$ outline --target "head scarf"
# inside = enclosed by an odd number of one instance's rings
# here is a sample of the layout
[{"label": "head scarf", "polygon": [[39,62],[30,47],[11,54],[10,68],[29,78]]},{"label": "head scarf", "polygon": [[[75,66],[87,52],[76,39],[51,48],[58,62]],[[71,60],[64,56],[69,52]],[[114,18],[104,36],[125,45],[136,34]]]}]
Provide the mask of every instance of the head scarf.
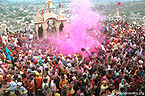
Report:
[{"label": "head scarf", "polygon": [[60,96],[60,94],[58,93],[56,93],[55,96]]},{"label": "head scarf", "polygon": [[103,85],[108,82],[104,80],[102,83]]},{"label": "head scarf", "polygon": [[[122,85],[125,85],[124,80],[126,79],[122,79],[121,82]],[[127,87],[123,87],[125,88],[125,92],[127,92]]]},{"label": "head scarf", "polygon": [[7,48],[9,47],[5,47],[6,53],[7,53],[9,54],[5,57],[8,58],[10,60],[12,60],[10,55],[11,53],[11,51]]},{"label": "head scarf", "polygon": [[103,81],[109,82],[107,81],[109,81],[106,76],[102,76],[104,77],[101,79],[101,81],[103,85]]},{"label": "head scarf", "polygon": [[117,77],[118,79],[119,73],[115,71],[114,71],[115,80]]}]

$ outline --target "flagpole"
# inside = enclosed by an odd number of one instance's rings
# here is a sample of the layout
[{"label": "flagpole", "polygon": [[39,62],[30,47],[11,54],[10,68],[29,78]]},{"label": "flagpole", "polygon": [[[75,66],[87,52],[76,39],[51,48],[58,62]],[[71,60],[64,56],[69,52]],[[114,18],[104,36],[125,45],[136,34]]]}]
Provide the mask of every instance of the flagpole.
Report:
[{"label": "flagpole", "polygon": [[50,8],[49,3],[48,1],[48,8]]}]

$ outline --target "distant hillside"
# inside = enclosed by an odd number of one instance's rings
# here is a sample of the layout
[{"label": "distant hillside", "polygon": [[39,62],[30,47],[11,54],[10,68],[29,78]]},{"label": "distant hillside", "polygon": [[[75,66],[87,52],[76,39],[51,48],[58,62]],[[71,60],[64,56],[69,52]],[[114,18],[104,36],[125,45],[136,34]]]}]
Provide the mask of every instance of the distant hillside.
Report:
[{"label": "distant hillside", "polygon": [[[106,2],[104,3],[111,2],[126,2],[139,1],[145,1],[143,0],[91,0],[89,1],[102,2]],[[1,1],[9,1],[10,2],[11,1],[16,2],[14,1],[19,2],[23,2],[21,1],[29,2],[33,2],[31,1],[38,2],[46,2],[46,0],[0,0]],[[52,2],[69,2],[73,0],[71,0],[52,0]],[[85,1],[86,0],[84,0],[84,1]]]},{"label": "distant hillside", "polygon": [[[105,15],[112,14],[110,15],[115,15],[116,13],[116,9],[119,8],[120,17],[121,16],[126,15],[126,20],[127,20],[132,23],[133,23],[133,22],[138,20],[138,18],[143,18],[145,15],[145,0],[141,1],[137,1],[139,2],[133,1],[135,2],[122,2],[122,4],[118,7],[117,3],[103,4],[105,5],[101,4],[95,3],[93,7],[93,10]],[[140,23],[143,24],[143,22]]]},{"label": "distant hillside", "polygon": [[100,12],[100,13],[109,14],[110,13],[111,14],[117,11],[115,10],[118,8],[119,8],[121,14],[122,12],[125,13],[127,15],[129,15],[129,12],[133,12],[136,13],[141,12],[139,13],[145,16],[145,2],[139,1],[141,2],[125,2],[123,3],[118,7],[118,5],[116,4],[100,5],[96,4],[98,3],[95,4],[93,9]]}]

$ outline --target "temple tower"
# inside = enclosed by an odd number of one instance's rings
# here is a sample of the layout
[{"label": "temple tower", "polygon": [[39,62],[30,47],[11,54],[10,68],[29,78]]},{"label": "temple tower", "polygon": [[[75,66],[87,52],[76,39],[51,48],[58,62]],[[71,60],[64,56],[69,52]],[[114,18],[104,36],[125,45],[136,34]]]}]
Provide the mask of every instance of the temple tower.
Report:
[{"label": "temple tower", "polygon": [[37,9],[37,11],[34,24],[35,26],[35,30],[37,34],[38,39],[39,38],[42,38],[48,35],[55,34],[57,36],[59,36],[61,30],[59,29],[63,29],[61,28],[63,23],[63,27],[66,25],[67,18],[62,14],[61,9],[59,6],[58,12],[57,14],[53,12],[52,7],[52,1],[51,4],[45,4],[45,11],[43,15],[41,13],[40,15],[40,10]]},{"label": "temple tower", "polygon": [[115,17],[118,21],[120,19],[119,10],[117,7],[116,13],[116,17]]}]

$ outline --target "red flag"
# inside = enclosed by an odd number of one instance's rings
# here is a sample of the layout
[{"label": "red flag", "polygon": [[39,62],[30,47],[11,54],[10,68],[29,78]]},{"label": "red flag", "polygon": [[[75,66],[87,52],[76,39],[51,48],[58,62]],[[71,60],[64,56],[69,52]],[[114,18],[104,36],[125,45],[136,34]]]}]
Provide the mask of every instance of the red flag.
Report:
[{"label": "red flag", "polygon": [[59,8],[61,8],[61,3],[59,3]]},{"label": "red flag", "polygon": [[40,10],[43,16],[44,12],[41,10]]},{"label": "red flag", "polygon": [[121,3],[122,2],[118,2],[118,7]]}]

